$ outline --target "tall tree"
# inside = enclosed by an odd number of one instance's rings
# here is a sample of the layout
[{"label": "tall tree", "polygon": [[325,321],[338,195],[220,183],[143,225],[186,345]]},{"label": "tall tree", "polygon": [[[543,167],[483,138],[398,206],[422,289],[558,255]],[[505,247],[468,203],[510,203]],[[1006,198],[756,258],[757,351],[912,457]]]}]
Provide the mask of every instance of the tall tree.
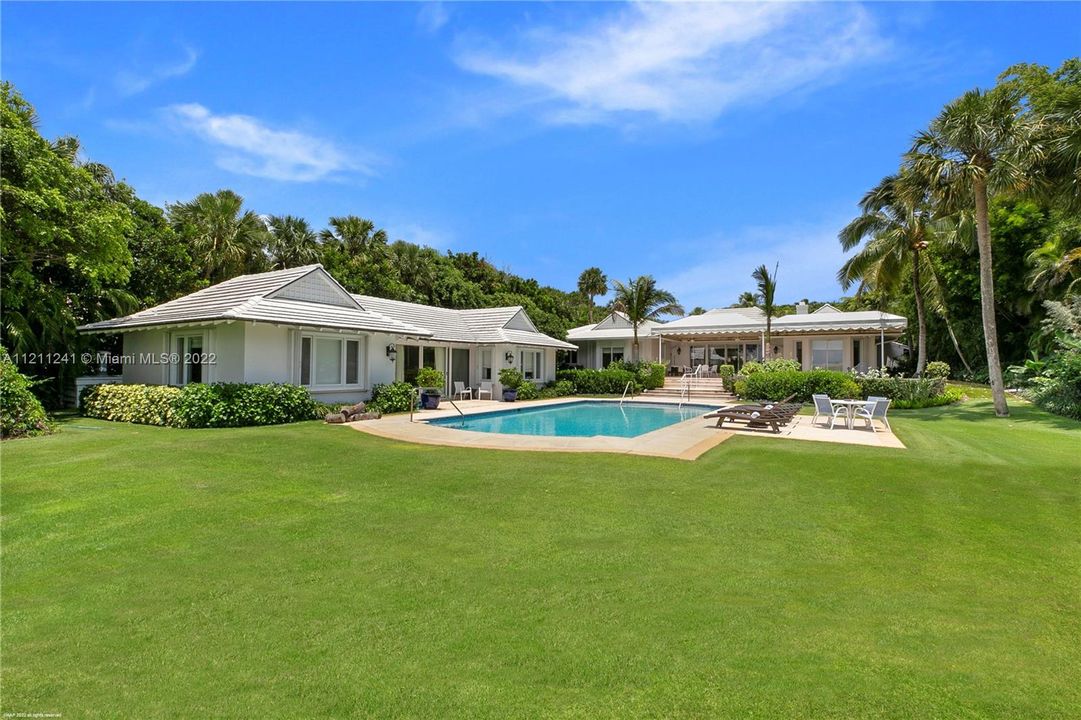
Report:
[{"label": "tall tree", "polygon": [[906,158],[911,167],[927,180],[941,205],[948,210],[961,208],[974,210],[980,272],[981,310],[989,376],[996,415],[1003,417],[1009,414],[1003,382],[996,322],[993,265],[988,206],[990,194],[1032,190],[1039,177],[1035,171],[1046,154],[1040,142],[1040,122],[1029,113],[1022,112],[1020,93],[1010,86],[1000,86],[990,91],[972,90],[947,105],[926,130],[918,134]]},{"label": "tall tree", "polygon": [[598,296],[602,296],[608,292],[608,282],[607,278],[600,268],[594,267],[589,267],[580,274],[577,285],[579,293],[586,297],[588,302],[588,317],[589,323],[594,323],[594,298]]},{"label": "tall tree", "polygon": [[613,288],[615,295],[613,306],[628,317],[633,329],[633,356],[636,363],[640,357],[638,331],[641,324],[648,320],[657,320],[666,315],[683,314],[684,310],[672,293],[658,288],[653,276],[645,275],[630,280],[625,284],[619,281],[613,281]]},{"label": "tall tree", "polygon": [[779,263],[777,263],[772,275],[764,264],[755,269],[752,273],[752,277],[757,283],[757,298],[766,317],[765,344],[764,359],[771,353],[771,321],[776,313],[775,298],[777,275],[779,268]]},{"label": "tall tree", "polygon": [[254,211],[244,209],[242,197],[230,190],[220,190],[215,193],[201,193],[190,201],[167,205],[168,216],[177,234],[189,242],[192,256],[204,279],[213,284],[241,274],[265,270],[267,263],[264,249],[269,239],[266,225]]},{"label": "tall tree", "polygon": [[269,261],[273,269],[283,269],[302,266],[318,262],[320,249],[317,235],[303,218],[291,215],[275,216],[267,218],[267,225],[270,235],[268,246]]},{"label": "tall tree", "polygon": [[896,286],[901,276],[910,272],[918,326],[916,375],[922,376],[927,363],[927,326],[924,289],[920,276],[926,265],[924,253],[935,234],[936,222],[928,202],[926,187],[910,170],[902,169],[901,173],[886,177],[863,197],[860,203],[861,214],[840,231],[839,240],[846,253],[866,241],[859,252],[847,260],[837,274],[838,281],[846,291],[855,282],[888,291]]}]

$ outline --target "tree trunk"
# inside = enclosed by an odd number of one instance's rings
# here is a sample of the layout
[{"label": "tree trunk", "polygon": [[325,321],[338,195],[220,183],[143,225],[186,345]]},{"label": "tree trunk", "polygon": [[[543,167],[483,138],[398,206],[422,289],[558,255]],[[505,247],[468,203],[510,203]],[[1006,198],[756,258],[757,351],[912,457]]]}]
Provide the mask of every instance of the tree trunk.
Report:
[{"label": "tree trunk", "polygon": [[639,352],[638,325],[637,323],[633,323],[633,348],[632,357],[634,362],[638,362]]},{"label": "tree trunk", "polygon": [[771,358],[772,354],[771,333],[771,318],[770,314],[767,314],[766,321],[765,346],[763,349],[763,356],[762,360],[765,361]]},{"label": "tree trunk", "polygon": [[977,227],[977,238],[979,253],[980,287],[981,291],[981,310],[989,375],[995,412],[998,417],[1005,417],[1009,415],[1005,394],[1000,360],[998,351],[992,256],[986,181],[981,177],[977,177],[973,181]]},{"label": "tree trunk", "polygon": [[913,291],[916,306],[918,325],[918,337],[917,341],[918,351],[915,373],[916,377],[922,377],[926,367],[926,338],[927,334],[925,310],[919,271],[920,261],[919,250],[914,251],[912,270]]},{"label": "tree trunk", "polygon": [[969,375],[972,375],[972,370],[963,354],[949,318],[948,314],[944,312],[943,317],[947,330],[957,354]]},{"label": "tree trunk", "polygon": [[589,323],[592,324],[594,323],[594,305],[593,296],[589,294],[588,307],[588,315]]}]

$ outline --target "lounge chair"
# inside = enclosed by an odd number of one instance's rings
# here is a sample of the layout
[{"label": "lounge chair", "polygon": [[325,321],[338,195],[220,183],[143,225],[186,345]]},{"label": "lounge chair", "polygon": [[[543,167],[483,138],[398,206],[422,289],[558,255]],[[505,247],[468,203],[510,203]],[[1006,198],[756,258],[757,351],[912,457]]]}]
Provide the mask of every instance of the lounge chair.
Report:
[{"label": "lounge chair", "polygon": [[493,399],[492,382],[480,382],[479,387],[476,394],[478,401],[485,394],[489,395],[489,399]]},{"label": "lounge chair", "polygon": [[887,430],[891,431],[886,415],[891,400],[884,397],[872,396],[868,398],[867,405],[855,408],[854,416],[865,420],[873,432],[877,432],[873,421],[877,419],[881,421]]},{"label": "lounge chair", "polygon": [[460,381],[453,381],[453,390],[452,399],[459,399],[463,400],[468,399],[473,399],[473,392],[471,387],[465,387],[464,382]]},{"label": "lounge chair", "polygon": [[704,417],[709,418],[717,418],[716,427],[722,428],[725,420],[732,422],[745,422],[749,428],[761,428],[770,427],[774,433],[780,434],[780,427],[787,424],[791,419],[793,415],[774,410],[735,407],[716,411]]},{"label": "lounge chair", "polygon": [[811,423],[814,424],[820,416],[825,416],[830,418],[829,429],[833,429],[837,418],[841,417],[847,422],[848,413],[847,408],[843,406],[836,407],[832,404],[828,395],[822,394],[813,394],[812,398],[815,410]]}]

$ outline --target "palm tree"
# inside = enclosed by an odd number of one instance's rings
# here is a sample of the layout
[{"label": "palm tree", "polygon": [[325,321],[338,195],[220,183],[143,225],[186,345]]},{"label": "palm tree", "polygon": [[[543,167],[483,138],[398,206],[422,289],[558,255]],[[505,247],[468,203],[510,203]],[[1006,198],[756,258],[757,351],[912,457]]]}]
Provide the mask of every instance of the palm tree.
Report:
[{"label": "palm tree", "polygon": [[772,347],[771,342],[771,320],[775,313],[775,297],[777,273],[779,269],[779,262],[771,275],[766,265],[761,265],[752,272],[752,278],[757,282],[757,298],[766,317],[765,344],[765,351],[762,359],[767,359]]},{"label": "palm tree", "polygon": [[746,290],[745,292],[741,293],[736,303],[730,307],[741,308],[751,308],[757,306],[757,299],[755,293]]},{"label": "palm tree", "polygon": [[1042,162],[1045,152],[1039,141],[1039,121],[1030,114],[1022,112],[1020,93],[1008,86],[1001,86],[989,91],[973,90],[947,105],[926,131],[919,133],[906,157],[907,163],[928,182],[937,200],[947,211],[964,208],[974,209],[979,260],[982,318],[989,376],[996,415],[1003,417],[1009,414],[1003,383],[996,324],[993,267],[988,206],[989,194],[1032,190],[1039,178],[1033,169]]},{"label": "palm tree", "polygon": [[177,233],[189,241],[203,277],[212,282],[218,282],[242,273],[263,270],[266,264],[264,247],[268,239],[267,226],[255,212],[243,209],[243,198],[230,190],[220,190],[215,193],[202,193],[190,201],[166,206],[169,218]]},{"label": "palm tree", "polygon": [[648,320],[658,320],[661,316],[683,314],[684,310],[672,293],[658,288],[653,276],[646,275],[630,280],[625,284],[619,281],[613,281],[613,290],[615,291],[614,308],[626,315],[633,327],[633,356],[636,363],[639,357],[639,347],[638,330],[640,325]]},{"label": "palm tree", "polygon": [[399,240],[391,244],[391,256],[402,282],[419,292],[428,300],[429,304],[435,304],[435,292],[438,273],[436,262],[438,257],[437,252],[430,248]]},{"label": "palm tree", "polygon": [[330,218],[328,223],[330,227],[319,233],[323,243],[334,243],[340,246],[348,255],[369,257],[375,255],[380,255],[387,246],[387,234],[385,230],[375,228],[374,223],[370,220],[353,215]]},{"label": "palm tree", "polygon": [[845,291],[856,282],[887,292],[891,291],[906,272],[910,272],[917,314],[918,333],[916,375],[922,377],[927,361],[926,339],[927,329],[924,294],[921,273],[925,262],[923,253],[933,236],[935,220],[927,204],[926,190],[910,170],[902,170],[899,174],[886,177],[863,197],[860,203],[861,214],[841,230],[838,238],[846,252],[867,241],[863,248],[846,262],[838,272],[837,279]]},{"label": "palm tree", "polygon": [[608,280],[604,273],[598,267],[592,267],[583,271],[580,275],[578,281],[578,292],[588,298],[588,315],[589,323],[594,323],[594,298],[597,296],[602,296],[608,292]]},{"label": "palm tree", "polygon": [[282,269],[301,266],[317,262],[320,251],[317,235],[303,218],[290,215],[270,216],[267,221],[270,234],[269,251],[271,264],[274,269]]}]

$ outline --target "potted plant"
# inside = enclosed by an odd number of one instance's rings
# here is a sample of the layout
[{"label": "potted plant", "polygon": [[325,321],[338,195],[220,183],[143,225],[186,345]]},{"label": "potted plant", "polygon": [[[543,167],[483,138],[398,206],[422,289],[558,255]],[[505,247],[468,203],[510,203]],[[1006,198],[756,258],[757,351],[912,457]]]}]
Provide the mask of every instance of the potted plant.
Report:
[{"label": "potted plant", "polygon": [[499,371],[499,380],[503,387],[502,396],[504,402],[514,402],[517,398],[518,391],[517,388],[524,382],[524,378],[521,372],[514,368],[505,368]]},{"label": "potted plant", "polygon": [[441,399],[442,389],[445,384],[445,377],[443,372],[430,367],[424,367],[419,370],[416,377],[417,384],[421,389],[421,406],[426,409],[438,409]]}]

